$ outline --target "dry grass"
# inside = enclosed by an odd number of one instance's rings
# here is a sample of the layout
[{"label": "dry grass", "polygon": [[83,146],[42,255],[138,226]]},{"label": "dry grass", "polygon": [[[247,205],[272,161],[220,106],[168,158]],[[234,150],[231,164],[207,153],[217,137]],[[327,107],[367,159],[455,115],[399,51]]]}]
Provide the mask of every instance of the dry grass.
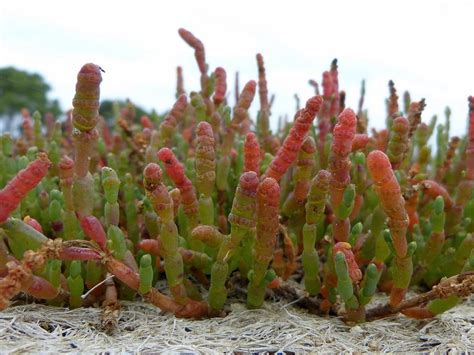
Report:
[{"label": "dry grass", "polygon": [[260,310],[247,310],[243,304],[236,303],[231,306],[232,311],[227,317],[202,320],[177,319],[171,315],[163,314],[154,306],[139,302],[124,302],[117,329],[111,336],[100,331],[101,310],[96,308],[84,308],[73,310],[34,304],[14,306],[0,313],[0,351],[14,353],[35,352],[149,352],[214,353],[238,351],[247,352],[279,351],[304,352],[314,351],[323,352],[367,352],[371,351],[394,352],[427,352],[452,350],[474,352],[474,297],[436,319],[425,321],[415,321],[400,316],[372,322],[350,328],[338,319],[331,319],[314,316],[294,307],[283,303],[266,303],[265,308]]}]

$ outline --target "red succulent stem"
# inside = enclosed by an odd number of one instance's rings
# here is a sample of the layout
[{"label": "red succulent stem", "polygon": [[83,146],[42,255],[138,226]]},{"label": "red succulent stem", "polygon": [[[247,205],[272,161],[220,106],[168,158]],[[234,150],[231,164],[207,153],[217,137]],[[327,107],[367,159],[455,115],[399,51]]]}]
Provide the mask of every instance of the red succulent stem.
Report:
[{"label": "red succulent stem", "polygon": [[299,150],[306,136],[316,115],[319,111],[323,102],[323,98],[320,96],[314,96],[307,101],[305,108],[298,112],[294,124],[279,150],[267,169],[265,173],[265,177],[271,177],[278,181],[279,181],[296,158]]},{"label": "red succulent stem", "polygon": [[37,159],[29,164],[26,168],[20,171],[0,192],[0,224],[6,221],[10,215],[18,206],[22,200],[32,189],[36,187],[46,174],[51,165],[50,161],[45,153],[39,153]]}]

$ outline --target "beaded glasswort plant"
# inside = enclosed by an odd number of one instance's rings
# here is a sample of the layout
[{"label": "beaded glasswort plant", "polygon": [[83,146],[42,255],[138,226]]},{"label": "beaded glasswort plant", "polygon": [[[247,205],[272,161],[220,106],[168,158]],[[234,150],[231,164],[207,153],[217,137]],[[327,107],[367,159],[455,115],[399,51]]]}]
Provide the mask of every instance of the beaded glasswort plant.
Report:
[{"label": "beaded glasswort plant", "polygon": [[[450,110],[446,111],[446,122],[421,122],[424,100],[413,102],[407,92],[404,96],[404,109],[400,109],[395,84],[390,80],[386,129],[367,131],[367,112],[364,108],[364,82],[357,112],[345,107],[345,93],[339,90],[337,60],[323,73],[320,96],[318,82],[309,80],[316,92],[295,115],[293,122],[281,122],[274,133],[269,123],[273,99],[269,99],[263,55],[257,54],[258,81],[249,80],[240,92],[236,76],[234,108],[229,107],[226,72],[221,66],[210,72],[202,42],[187,30],[179,29],[179,34],[194,51],[200,74],[201,90],[185,94],[182,68],[178,66],[176,102],[167,114],[136,118],[131,103],[119,111],[113,132],[98,113],[102,68],[88,63],[79,71],[72,111],[67,122],[48,128],[44,139],[40,114],[23,111],[23,136],[15,140],[6,133],[0,139],[0,309],[6,308],[21,293],[57,306],[76,307],[102,305],[105,322],[113,326],[123,300],[143,299],[176,316],[195,318],[226,315],[229,301],[244,297],[249,308],[261,308],[267,296],[292,295],[292,288],[303,288],[307,302],[297,302],[316,314],[341,315],[347,322],[356,323],[400,313],[417,319],[433,317],[449,309],[474,291],[474,98],[469,96],[468,133],[462,137],[450,137]],[[376,290],[390,295],[387,305],[369,307]],[[258,91],[260,106],[255,123],[248,111]],[[436,128],[437,147],[433,155],[427,143]],[[423,292],[411,298],[405,297],[411,285]],[[167,288],[157,288],[158,280],[166,280]]]}]

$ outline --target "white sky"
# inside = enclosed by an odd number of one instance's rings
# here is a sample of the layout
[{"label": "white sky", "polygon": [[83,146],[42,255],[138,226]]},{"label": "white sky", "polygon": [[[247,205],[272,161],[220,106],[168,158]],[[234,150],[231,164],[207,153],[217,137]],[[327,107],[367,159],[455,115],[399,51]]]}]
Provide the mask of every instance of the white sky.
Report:
[{"label": "white sky", "polygon": [[[400,98],[407,88],[415,101],[425,96],[427,105],[423,118],[427,122],[435,113],[444,121],[444,107],[449,104],[453,112],[452,134],[461,134],[466,130],[467,96],[474,94],[474,62],[473,35],[474,1],[329,1],[204,1],[50,1],[2,1],[0,5],[0,67],[13,65],[18,68],[40,73],[53,87],[50,97],[59,99],[63,108],[69,107],[74,93],[75,77],[79,68],[86,62],[95,62],[107,70],[101,88],[102,98],[130,98],[139,105],[161,111],[170,108],[174,100],[176,65],[183,65],[186,91],[199,89],[199,77],[192,50],[176,34],[179,27],[187,28],[203,41],[210,69],[223,65],[228,75],[228,88],[232,90],[235,70],[240,70],[241,88],[245,81],[257,78],[255,54],[260,51],[265,58],[269,91],[276,94],[272,126],[276,125],[278,115],[287,113],[292,117],[295,108],[294,93],[298,93],[303,103],[313,92],[307,82],[310,77],[320,82],[322,72],[328,69],[332,58],[339,59],[340,87],[347,92],[346,106],[357,108],[361,80],[366,79],[366,105],[373,126],[380,127],[385,123],[385,99],[388,95],[388,79],[394,79]],[[251,108],[257,110],[258,99]]]}]

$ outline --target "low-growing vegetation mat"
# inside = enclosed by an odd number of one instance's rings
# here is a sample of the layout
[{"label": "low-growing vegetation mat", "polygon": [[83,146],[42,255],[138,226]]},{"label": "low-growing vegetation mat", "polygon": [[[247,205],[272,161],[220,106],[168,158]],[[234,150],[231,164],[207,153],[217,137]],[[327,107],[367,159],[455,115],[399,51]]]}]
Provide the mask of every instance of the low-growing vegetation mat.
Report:
[{"label": "low-growing vegetation mat", "polygon": [[[182,68],[177,69],[176,101],[166,114],[137,117],[132,103],[115,107],[116,119],[110,127],[100,115],[100,85],[106,74],[100,66],[88,62],[79,70],[72,110],[65,121],[43,125],[41,113],[24,110],[20,137],[2,134],[0,144],[0,303],[3,341],[13,351],[15,336],[31,336],[16,350],[34,351],[29,344],[43,335],[46,343],[67,350],[131,349],[260,350],[297,349],[394,351],[472,349],[472,304],[462,302],[474,292],[474,97],[468,97],[466,135],[450,136],[451,113],[447,108],[444,120],[423,118],[425,99],[413,100],[407,91],[400,100],[393,80],[388,85],[386,128],[368,131],[368,115],[364,105],[365,88],[363,83],[358,108],[345,107],[345,92],[340,90],[337,59],[323,74],[321,85],[310,79],[316,94],[297,107],[293,120],[280,119],[277,129],[271,129],[270,121],[273,98],[270,99],[263,55],[257,54],[256,80],[250,80],[241,87],[236,77],[233,107],[228,90],[228,76],[224,68],[209,68],[203,43],[189,31],[180,28],[179,35],[194,51],[200,74],[200,89],[187,92]],[[258,117],[252,118],[249,109],[254,101],[259,101]],[[84,345],[79,339],[97,338],[96,345]],[[427,143],[435,134],[436,147]],[[30,300],[50,306],[28,305]]]}]

